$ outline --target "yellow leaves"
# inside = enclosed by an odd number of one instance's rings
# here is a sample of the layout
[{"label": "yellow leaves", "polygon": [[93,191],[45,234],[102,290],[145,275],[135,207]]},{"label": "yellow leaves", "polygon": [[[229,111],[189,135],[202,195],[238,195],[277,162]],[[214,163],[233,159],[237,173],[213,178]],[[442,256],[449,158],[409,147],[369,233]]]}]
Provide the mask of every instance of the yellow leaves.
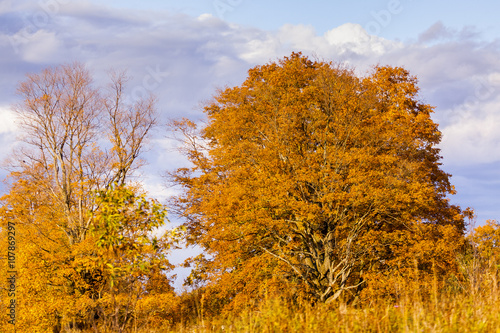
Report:
[{"label": "yellow leaves", "polygon": [[[95,211],[94,218],[99,219],[99,223],[94,224],[94,234],[88,231],[84,239],[76,243],[69,243],[64,227],[67,217],[53,202],[53,197],[44,190],[44,180],[29,182],[22,178],[12,184],[10,193],[3,197],[3,205],[0,214],[5,217],[2,221],[15,220],[18,236],[17,261],[19,277],[18,281],[19,303],[19,329],[46,331],[57,325],[75,321],[84,325],[90,325],[88,319],[98,315],[99,299],[113,293],[129,299],[143,292],[140,285],[145,282],[153,269],[159,270],[162,274],[172,268],[165,257],[168,248],[175,245],[175,240],[180,238],[179,232],[172,231],[167,237],[155,237],[150,233],[164,223],[166,217],[164,207],[153,200],[149,200],[142,194],[129,189],[112,189],[97,200],[93,201],[100,210]],[[99,248],[100,237],[104,246]],[[87,215],[84,220],[92,220]]]},{"label": "yellow leaves", "polygon": [[479,253],[482,258],[486,258],[495,262],[498,262],[500,259],[500,224],[495,220],[487,220],[485,225],[480,226],[476,227],[468,237]]},{"label": "yellow leaves", "polygon": [[161,293],[163,294],[147,295],[138,300],[135,310],[136,316],[143,321],[138,323],[138,326],[154,327],[155,329],[170,328],[170,324],[172,323],[174,318],[178,319],[179,313],[178,308],[180,300],[174,293]]}]

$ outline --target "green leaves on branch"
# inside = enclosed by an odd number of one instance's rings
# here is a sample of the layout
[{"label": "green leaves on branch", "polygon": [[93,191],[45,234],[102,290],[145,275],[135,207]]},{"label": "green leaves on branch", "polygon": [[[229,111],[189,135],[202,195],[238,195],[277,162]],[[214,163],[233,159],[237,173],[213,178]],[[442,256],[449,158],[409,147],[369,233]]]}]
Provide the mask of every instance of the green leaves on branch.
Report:
[{"label": "green leaves on branch", "polygon": [[98,208],[94,215],[94,224],[91,231],[99,237],[97,246],[112,249],[138,248],[139,246],[151,245],[159,246],[156,237],[150,238],[153,231],[165,224],[166,216],[166,209],[154,199],[148,199],[143,195],[138,195],[131,190],[123,186],[114,186],[107,190],[98,192],[96,205]]},{"label": "green leaves on branch", "polygon": [[96,244],[99,249],[102,267],[106,269],[111,277],[111,286],[115,279],[121,276],[140,276],[154,269],[165,270],[170,266],[165,256],[167,251],[180,240],[180,234],[174,230],[161,234],[161,230],[167,220],[165,207],[155,200],[146,198],[144,194],[138,194],[131,188],[115,185],[106,190],[96,192],[96,209],[93,215],[93,223],[91,231],[96,238]]}]

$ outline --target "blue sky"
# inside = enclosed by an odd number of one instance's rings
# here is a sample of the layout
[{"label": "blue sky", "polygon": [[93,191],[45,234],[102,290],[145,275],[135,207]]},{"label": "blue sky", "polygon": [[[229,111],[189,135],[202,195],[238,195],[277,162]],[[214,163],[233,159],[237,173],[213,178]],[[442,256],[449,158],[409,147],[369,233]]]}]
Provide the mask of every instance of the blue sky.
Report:
[{"label": "blue sky", "polygon": [[[203,118],[200,105],[211,97],[218,87],[237,85],[243,81],[249,68],[298,51],[322,59],[345,62],[355,67],[361,75],[376,64],[403,66],[419,77],[422,100],[436,107],[433,117],[443,133],[442,150],[444,170],[451,174],[458,193],[451,201],[465,207],[470,206],[476,209],[479,224],[488,219],[500,219],[500,69],[500,3],[493,1],[439,1],[421,0],[331,1],[195,0],[173,1],[148,0],[142,1],[0,0],[0,142],[0,157],[6,157],[16,143],[15,137],[19,134],[10,106],[17,101],[16,86],[28,72],[37,72],[46,67],[77,60],[85,63],[94,74],[98,84],[106,83],[109,68],[126,69],[133,78],[130,83],[130,97],[149,91],[158,96],[162,120],[184,116],[199,120]],[[149,164],[140,176],[151,195],[163,199],[173,192],[163,186],[162,172],[183,164],[184,160],[173,149],[175,142],[167,138],[162,127],[152,142],[152,149],[146,156]]]},{"label": "blue sky", "polygon": [[[141,1],[108,0],[95,2],[119,8],[149,9],[166,11],[186,14],[192,16],[197,16],[207,13],[223,19],[228,22],[244,25],[270,31],[277,30],[286,24],[303,25],[312,25],[318,34],[322,34],[334,27],[347,23],[356,23],[373,32],[378,31],[379,36],[390,39],[408,40],[416,37],[433,24],[440,21],[447,27],[460,30],[468,25],[481,34],[484,39],[495,39],[500,28],[500,23],[497,16],[500,9],[500,3],[491,0],[465,1],[461,0],[457,1],[447,0],[436,1],[430,0],[377,0],[331,1],[317,0],[313,1],[295,0],[229,0]],[[379,29],[375,28],[373,22],[378,23]],[[385,16],[387,10],[390,14]]]}]

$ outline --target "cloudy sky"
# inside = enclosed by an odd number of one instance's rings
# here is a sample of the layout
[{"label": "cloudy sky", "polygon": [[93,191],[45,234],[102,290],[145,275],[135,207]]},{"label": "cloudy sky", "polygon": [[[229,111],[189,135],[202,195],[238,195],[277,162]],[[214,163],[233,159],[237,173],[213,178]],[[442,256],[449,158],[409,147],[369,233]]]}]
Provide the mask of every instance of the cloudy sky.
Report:
[{"label": "cloudy sky", "polygon": [[[443,133],[442,150],[443,168],[453,175],[452,181],[459,193],[450,200],[464,207],[474,207],[478,216],[478,224],[488,219],[500,219],[500,84],[500,3],[492,0],[439,0],[306,1],[292,0],[144,0],[140,1],[108,0],[73,1],[69,0],[0,0],[0,156],[6,156],[14,145],[17,129],[9,106],[17,101],[16,84],[24,78],[26,73],[37,72],[46,67],[77,60],[85,63],[94,74],[97,83],[106,83],[108,69],[126,69],[133,78],[129,85],[131,97],[151,92],[159,97],[158,106],[164,121],[173,117],[203,118],[200,105],[211,97],[217,88],[238,85],[244,80],[247,70],[253,66],[275,60],[296,51],[321,59],[345,62],[355,67],[360,74],[366,73],[374,64],[403,66],[419,78],[422,100],[436,107],[434,118]],[[161,172],[182,163],[172,149],[172,142],[166,139],[160,129],[148,155],[149,165],[143,175],[144,182],[153,195],[163,199],[170,192],[162,186]]]}]

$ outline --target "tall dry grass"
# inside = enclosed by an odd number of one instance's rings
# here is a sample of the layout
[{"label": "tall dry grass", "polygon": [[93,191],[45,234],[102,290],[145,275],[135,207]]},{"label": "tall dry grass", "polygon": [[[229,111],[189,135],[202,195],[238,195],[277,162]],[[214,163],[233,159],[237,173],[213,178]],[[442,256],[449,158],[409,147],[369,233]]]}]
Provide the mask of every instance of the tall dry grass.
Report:
[{"label": "tall dry grass", "polygon": [[[452,277],[438,285],[431,283],[419,290],[405,289],[398,299],[389,300],[381,298],[362,303],[346,305],[341,302],[328,305],[322,304],[312,305],[307,302],[296,302],[292,304],[277,297],[265,299],[255,308],[248,308],[238,313],[215,317],[207,317],[199,316],[189,323],[172,327],[168,332],[352,332],[500,332],[500,301],[498,283],[499,270],[496,263],[481,261],[477,258],[462,259],[461,266],[463,276],[459,279]],[[199,313],[203,313],[203,309],[199,309]]]},{"label": "tall dry grass", "polygon": [[[499,289],[500,266],[494,260],[481,258],[476,252],[459,258],[460,270],[460,277],[450,276],[439,281],[436,276],[430,276],[411,279],[395,287],[398,291],[397,297],[372,297],[358,300],[347,304],[341,301],[331,304],[320,304],[312,305],[309,301],[291,300],[285,297],[269,296],[256,305],[250,306],[238,312],[231,312],[215,316],[207,315],[214,312],[206,308],[201,295],[196,292],[181,295],[167,317],[144,326],[136,325],[127,328],[124,332],[147,333],[174,332],[188,333],[232,332],[366,332],[500,332],[500,300]],[[98,332],[112,332],[103,327]]]}]

